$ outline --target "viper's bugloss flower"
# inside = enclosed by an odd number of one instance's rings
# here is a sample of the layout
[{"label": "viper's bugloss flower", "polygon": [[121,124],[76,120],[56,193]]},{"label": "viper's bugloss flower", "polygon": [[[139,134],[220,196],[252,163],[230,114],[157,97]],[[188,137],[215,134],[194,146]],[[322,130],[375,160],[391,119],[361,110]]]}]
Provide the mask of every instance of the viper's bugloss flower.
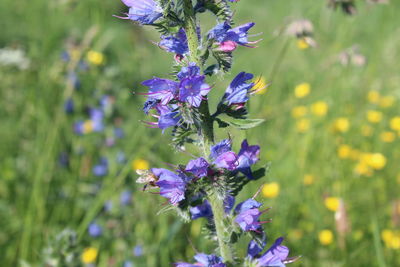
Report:
[{"label": "viper's bugloss flower", "polygon": [[257,255],[263,251],[265,245],[265,241],[263,242],[261,246],[260,245],[259,243],[254,240],[251,240],[249,243],[247,253],[248,256],[252,258],[256,257]]},{"label": "viper's bugloss flower", "polygon": [[102,131],[104,127],[103,124],[103,120],[104,114],[102,110],[95,108],[91,108],[89,111],[90,120],[92,121],[93,125],[93,131],[96,132]]},{"label": "viper's bugloss flower", "polygon": [[133,249],[133,255],[137,257],[142,256],[143,254],[143,247],[140,245],[136,245]]},{"label": "viper's bugloss flower", "polygon": [[187,67],[185,66],[182,67],[180,71],[177,75],[178,78],[182,81],[183,79],[198,76],[200,76],[200,68],[194,62],[190,62]]},{"label": "viper's bugloss flower", "polygon": [[194,256],[194,258],[197,262],[193,264],[183,262],[175,263],[175,267],[226,267],[226,266],[223,262],[222,258],[212,254],[208,255],[203,253],[199,253]]},{"label": "viper's bugloss flower", "polygon": [[155,77],[152,79],[147,80],[143,82],[142,81],[142,85],[149,87],[149,92],[144,95],[146,95],[150,96],[149,97],[152,101],[155,99],[160,100],[162,105],[166,105],[177,95],[178,91],[178,83],[174,81],[167,79],[163,79]]},{"label": "viper's bugloss flower", "polygon": [[204,158],[201,157],[190,161],[189,162],[186,166],[185,171],[189,172],[198,177],[203,177],[207,175],[209,164]]},{"label": "viper's bugloss flower", "polygon": [[187,102],[190,105],[194,107],[199,107],[202,101],[206,95],[207,95],[211,88],[206,82],[205,84],[205,76],[201,75],[199,76],[190,76],[182,80],[179,86],[179,100],[183,102]]},{"label": "viper's bugloss flower", "polygon": [[228,88],[227,88],[223,97],[223,102],[227,101],[226,102],[230,105],[235,104],[240,104],[244,103],[248,101],[248,95],[255,84],[246,82],[254,78],[253,74],[248,73],[244,72],[241,72],[233,79]]},{"label": "viper's bugloss flower", "polygon": [[168,36],[161,36],[162,40],[158,43],[159,47],[160,47],[168,52],[174,53],[178,55],[184,55],[188,53],[189,51],[187,41],[187,37],[185,32],[183,28],[181,28],[176,34]]},{"label": "viper's bugloss flower", "polygon": [[132,199],[132,192],[128,190],[123,191],[120,195],[120,204],[124,206],[129,205],[131,203]]},{"label": "viper's bugloss flower", "polygon": [[184,199],[185,188],[186,184],[189,179],[182,173],[177,174],[173,172],[166,169],[160,168],[154,168],[150,170],[158,179],[156,184],[160,189],[160,195],[168,199],[172,205],[176,205],[180,201]]},{"label": "viper's bugloss flower", "polygon": [[214,160],[213,162],[216,166],[220,168],[224,168],[230,170],[234,170],[237,168],[238,164],[238,156],[232,151],[231,150],[231,144],[230,140],[226,139],[224,139],[219,143],[211,147],[211,152],[210,157]]},{"label": "viper's bugloss flower", "polygon": [[124,14],[128,17],[123,17],[115,16],[122,19],[129,19],[138,22],[143,25],[144,24],[152,24],[158,19],[162,16],[162,9],[156,1],[152,0],[120,0],[129,8],[129,12]]},{"label": "viper's bugloss flower", "polygon": [[248,44],[254,44],[260,41],[248,41],[248,31],[256,24],[252,22],[244,24],[234,28],[231,28],[229,22],[224,22],[218,24],[208,32],[208,38],[214,40],[220,44],[222,44],[225,42],[230,41],[234,42],[238,45],[249,47],[254,47]]},{"label": "viper's bugloss flower", "polygon": [[66,114],[72,114],[74,111],[74,101],[70,98],[66,100],[64,104],[64,109]]},{"label": "viper's bugloss flower", "polygon": [[255,164],[259,159],[260,148],[261,147],[257,145],[249,146],[247,141],[246,139],[242,142],[241,146],[241,150],[239,151],[238,158],[238,165],[237,170],[241,172],[245,175],[250,179],[254,179],[251,171],[251,165]]},{"label": "viper's bugloss flower", "polygon": [[100,157],[99,163],[94,166],[92,170],[92,173],[96,176],[104,176],[108,174],[108,162],[107,158],[103,157],[101,159]]},{"label": "viper's bugloss flower", "polygon": [[[212,218],[213,216],[212,210],[211,206],[207,200],[203,200],[205,201],[200,205],[195,206],[190,208],[190,211],[192,219],[193,220],[204,217],[207,218]],[[226,214],[230,213],[233,207],[235,202],[235,198],[232,196],[228,194],[225,198],[223,204],[224,202],[224,210]]]},{"label": "viper's bugloss flower", "polygon": [[285,264],[293,262],[298,259],[298,257],[288,258],[289,253],[289,249],[285,246],[281,245],[283,239],[284,238],[280,237],[275,242],[262,256],[256,259],[257,266],[262,267],[270,267],[274,266],[283,267],[285,266]]},{"label": "viper's bugloss flower", "polygon": [[226,152],[231,151],[231,140],[229,139],[224,139],[215,145],[211,146],[210,150],[211,152],[210,157],[213,159],[217,158],[220,155]]},{"label": "viper's bugloss flower", "polygon": [[102,234],[102,230],[101,226],[96,223],[91,223],[88,228],[89,235],[91,235],[93,237],[97,237],[101,235]]},{"label": "viper's bugloss flower", "polygon": [[261,227],[262,222],[259,222],[259,217],[261,216],[262,212],[258,209],[262,204],[258,202],[253,199],[250,199],[238,204],[236,208],[235,207],[235,212],[238,213],[235,219],[235,222],[239,224],[239,225],[243,231],[258,231]]}]

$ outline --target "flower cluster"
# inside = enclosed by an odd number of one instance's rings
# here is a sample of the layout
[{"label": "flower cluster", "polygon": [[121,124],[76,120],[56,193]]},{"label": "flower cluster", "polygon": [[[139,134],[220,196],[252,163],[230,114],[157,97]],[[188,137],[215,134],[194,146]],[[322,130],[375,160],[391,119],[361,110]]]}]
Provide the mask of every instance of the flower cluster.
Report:
[{"label": "flower cluster", "polygon": [[[209,110],[208,95],[212,88],[206,80],[206,76],[229,71],[232,63],[232,52],[240,46],[252,48],[259,40],[251,40],[256,36],[248,33],[256,24],[250,22],[234,27],[229,2],[238,2],[234,0],[206,1],[197,1],[195,6],[191,0],[176,1],[132,0],[122,0],[129,10],[122,19],[130,19],[140,24],[154,27],[161,32],[161,39],[157,44],[161,49],[174,54],[174,73],[168,78],[154,77],[141,83],[149,89],[144,93],[137,93],[147,97],[142,111],[158,120],[145,123],[152,128],[159,128],[164,132],[170,127],[174,146],[180,150],[187,150],[186,144],[190,143],[199,147],[199,151],[194,152],[195,156],[184,165],[172,165],[172,170],[162,168],[138,169],[138,183],[144,184],[144,188],[167,199],[171,207],[186,220],[202,218],[207,218],[207,231],[218,240],[220,255],[208,255],[200,252],[195,256],[196,264],[180,262],[174,265],[179,267],[200,266],[208,266],[221,267],[233,264],[237,261],[247,262],[248,266],[282,266],[294,259],[288,259],[289,250],[280,244],[283,239],[279,239],[265,253],[261,254],[266,242],[266,235],[262,227],[263,222],[260,218],[266,210],[260,210],[262,203],[256,201],[254,197],[235,205],[235,198],[246,184],[263,176],[267,168],[258,166],[260,150],[259,145],[250,145],[246,139],[242,141],[240,149],[235,152],[232,139],[224,139],[218,142],[214,141],[214,123],[221,128],[234,127],[241,129],[249,129],[263,122],[262,119],[247,119],[246,104],[252,95],[264,89],[266,85],[261,86],[251,73],[241,72],[235,76],[221,97],[214,114]],[[249,254],[244,260],[234,259],[232,245],[243,235],[250,236]],[[196,14],[208,11],[217,16],[218,23],[204,34],[197,20]]]}]

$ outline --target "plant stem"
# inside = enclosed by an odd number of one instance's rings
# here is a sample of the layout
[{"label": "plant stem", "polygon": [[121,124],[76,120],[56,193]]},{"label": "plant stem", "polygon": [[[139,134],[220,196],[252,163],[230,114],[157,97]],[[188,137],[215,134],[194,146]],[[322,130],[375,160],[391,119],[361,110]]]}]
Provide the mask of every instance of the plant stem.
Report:
[{"label": "plant stem", "polygon": [[[233,263],[233,254],[229,244],[230,234],[226,229],[224,221],[226,220],[225,215],[223,200],[215,190],[214,192],[210,192],[208,196],[214,217],[214,221],[219,248],[221,257],[223,258],[225,263]],[[199,42],[197,32],[196,19],[192,3],[192,0],[184,0],[185,30],[187,38],[190,55],[189,56],[189,60],[196,63],[202,70],[204,64],[202,63],[198,53]],[[210,115],[208,102],[205,98],[201,104],[199,110],[201,117],[200,125],[198,125],[199,135],[200,136],[204,154],[207,158],[209,144],[210,146],[214,141],[213,119]]]},{"label": "plant stem", "polygon": [[[198,54],[199,42],[197,32],[196,19],[192,3],[192,0],[184,0],[185,30],[187,38],[190,55],[189,53],[189,57],[190,61],[193,62],[202,69],[202,63]],[[213,121],[209,111],[208,100],[204,99],[201,104],[199,110],[201,117],[201,122],[198,127],[199,135],[202,139],[202,144],[204,148],[214,142]]]},{"label": "plant stem", "polygon": [[230,236],[230,231],[227,231],[226,225],[224,222],[226,218],[223,202],[223,199],[220,198],[215,189],[214,192],[208,193],[208,199],[212,209],[214,222],[221,256],[225,263],[234,263],[233,257],[232,250],[229,244]]}]

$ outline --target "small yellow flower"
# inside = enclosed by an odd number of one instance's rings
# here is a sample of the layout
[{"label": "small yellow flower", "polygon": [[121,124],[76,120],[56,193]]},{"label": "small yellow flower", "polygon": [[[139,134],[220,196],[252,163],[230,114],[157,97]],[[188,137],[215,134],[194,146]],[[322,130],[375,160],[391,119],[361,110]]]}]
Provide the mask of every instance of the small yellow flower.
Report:
[{"label": "small yellow flower", "polygon": [[380,93],[378,91],[372,90],[373,91],[369,91],[367,97],[369,102],[372,103],[377,104],[379,102],[380,98]]},{"label": "small yellow flower", "polygon": [[267,92],[268,86],[267,82],[265,78],[266,77],[260,76],[262,77],[258,77],[255,81],[255,83],[252,89],[253,90],[254,90],[256,94],[265,94]]},{"label": "small yellow flower", "polygon": [[314,176],[310,174],[306,174],[305,176],[304,174],[303,183],[305,185],[312,185],[314,183],[315,179],[315,177]]},{"label": "small yellow flower", "polygon": [[280,187],[278,183],[274,182],[265,184],[264,185],[262,189],[262,193],[264,196],[265,197],[270,198],[274,198],[278,196],[279,195]]},{"label": "small yellow flower", "polygon": [[350,127],[350,123],[348,119],[344,117],[341,117],[337,119],[336,120],[334,123],[334,127],[335,131],[339,132],[344,133],[348,131]]},{"label": "small yellow flower", "polygon": [[307,96],[310,92],[311,91],[311,87],[309,83],[301,83],[295,87],[295,96],[298,98],[303,98]]},{"label": "small yellow flower", "polygon": [[328,210],[336,212],[339,208],[340,203],[340,199],[336,197],[326,197],[324,201],[325,206]]},{"label": "small yellow flower", "polygon": [[98,255],[98,250],[96,248],[90,247],[84,250],[81,256],[81,259],[83,263],[88,264],[95,262],[96,259]]},{"label": "small yellow flower", "polygon": [[367,125],[363,125],[361,128],[361,132],[363,136],[368,137],[372,136],[373,132],[373,128],[371,126]]},{"label": "small yellow flower", "polygon": [[305,49],[309,48],[309,44],[307,42],[304,38],[300,38],[302,39],[298,39],[296,43],[298,48],[301,50],[305,50]]},{"label": "small yellow flower", "polygon": [[393,117],[390,121],[390,126],[392,130],[396,131],[400,131],[400,116],[395,116],[397,117]]},{"label": "small yellow flower", "polygon": [[88,62],[95,65],[99,65],[103,64],[104,60],[104,55],[101,53],[96,51],[90,50],[87,54],[86,59],[87,57]]},{"label": "small yellow flower", "polygon": [[149,162],[143,159],[136,159],[132,161],[132,169],[136,171],[137,170],[145,170],[149,169]]},{"label": "small yellow flower", "polygon": [[370,176],[372,175],[372,171],[371,167],[368,166],[365,162],[361,161],[357,163],[354,170],[357,174],[361,175]]},{"label": "small yellow flower", "polygon": [[380,133],[380,138],[383,142],[388,143],[390,143],[394,141],[396,137],[396,134],[392,132],[388,131],[387,131]]},{"label": "small yellow flower", "polygon": [[318,101],[311,105],[311,110],[313,114],[317,116],[321,116],[321,117],[326,115],[328,110],[328,104],[324,101]]},{"label": "small yellow flower", "polygon": [[381,121],[383,116],[382,112],[374,110],[370,110],[368,111],[367,112],[367,120],[372,123],[377,123]]},{"label": "small yellow flower", "polygon": [[307,114],[308,110],[306,106],[297,106],[293,108],[291,112],[293,118],[299,118],[305,116]]},{"label": "small yellow flower", "polygon": [[296,123],[296,128],[298,132],[303,133],[309,130],[310,126],[310,121],[307,119],[304,118],[299,120]]},{"label": "small yellow flower", "polygon": [[391,96],[385,96],[381,98],[379,102],[379,106],[383,108],[388,108],[392,106],[395,102],[395,97]]},{"label": "small yellow flower", "polygon": [[379,170],[384,168],[386,164],[387,161],[385,156],[383,154],[379,153],[372,153],[367,156],[366,161],[367,164],[374,169]]},{"label": "small yellow flower", "polygon": [[338,150],[337,154],[338,153],[339,158],[344,159],[350,158],[352,149],[349,145],[343,144],[339,146]]},{"label": "small yellow flower", "polygon": [[83,124],[83,132],[84,134],[91,133],[93,130],[94,126],[92,121],[90,120],[86,120]]},{"label": "small yellow flower", "polygon": [[330,245],[333,241],[333,234],[331,230],[326,229],[319,232],[319,240],[322,245]]}]

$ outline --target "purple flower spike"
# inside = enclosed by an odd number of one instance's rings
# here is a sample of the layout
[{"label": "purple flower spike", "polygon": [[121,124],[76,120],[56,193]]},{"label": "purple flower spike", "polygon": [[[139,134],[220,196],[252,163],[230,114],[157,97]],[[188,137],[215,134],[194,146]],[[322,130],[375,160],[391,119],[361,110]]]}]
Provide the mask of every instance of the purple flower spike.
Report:
[{"label": "purple flower spike", "polygon": [[161,36],[162,39],[158,44],[160,47],[168,52],[170,52],[174,53],[178,55],[183,55],[187,54],[189,50],[188,48],[187,39],[185,31],[181,28],[177,34],[169,36]]},{"label": "purple flower spike", "polygon": [[228,152],[226,152],[217,157],[214,162],[215,165],[220,168],[224,168],[232,171],[236,169],[238,165],[238,157],[235,152],[230,151]]},{"label": "purple flower spike", "polygon": [[121,0],[125,5],[129,7],[129,11],[130,12],[126,13],[127,17],[123,17],[115,16],[122,19],[128,19],[139,22],[141,25],[148,24],[153,24],[157,19],[161,17],[163,12],[162,8],[158,5],[156,1],[152,0]]},{"label": "purple flower spike", "polygon": [[167,128],[172,127],[178,125],[181,119],[181,117],[178,111],[174,112],[171,112],[164,114],[159,117],[158,126],[160,129],[164,130]]},{"label": "purple flower spike", "polygon": [[193,207],[190,208],[190,211],[192,220],[193,220],[204,217],[207,218],[211,218],[213,215],[211,207],[208,201],[206,199],[203,203],[203,204]]},{"label": "purple flower spike", "polygon": [[236,206],[235,211],[236,213],[240,213],[250,209],[258,208],[262,206],[263,205],[252,198],[240,203]]},{"label": "purple flower spike", "polygon": [[284,238],[280,237],[275,242],[261,257],[257,259],[258,266],[262,267],[273,266],[284,267],[286,262],[287,263],[292,262],[295,260],[293,259],[288,259],[289,249],[285,246],[281,245],[283,239]]},{"label": "purple flower spike", "polygon": [[189,162],[186,167],[185,170],[192,173],[193,174],[198,177],[203,177],[207,176],[208,169],[209,165],[207,161],[203,158],[201,157],[194,160],[189,161]]},{"label": "purple flower spike", "polygon": [[152,99],[156,99],[160,100],[162,105],[167,105],[176,95],[178,91],[178,83],[174,81],[166,79],[163,79],[155,77],[155,78],[142,82],[142,85],[149,87],[149,92],[145,95],[147,95]]},{"label": "purple flower spike", "polygon": [[251,171],[251,167],[250,166],[254,164],[259,160],[260,146],[257,145],[249,146],[247,140],[244,140],[241,145],[241,150],[239,151],[238,158],[238,165],[239,163],[237,170],[241,172],[245,175],[250,179],[254,178]]},{"label": "purple flower spike", "polygon": [[195,76],[193,77],[189,77],[182,80],[180,84],[180,89],[179,100],[183,102],[187,102],[190,105],[194,107],[199,107],[203,98],[203,97],[207,95],[211,88],[209,85],[204,82],[205,78],[204,76]]},{"label": "purple flower spike", "polygon": [[248,44],[254,44],[259,41],[252,42],[248,40],[248,31],[256,24],[252,22],[244,24],[234,28],[232,28],[228,22],[224,22],[218,24],[208,32],[208,38],[213,39],[217,42],[222,43],[229,41],[235,42],[236,44],[248,47],[254,47]]},{"label": "purple flower spike", "polygon": [[186,66],[182,67],[180,72],[177,75],[177,77],[181,80],[191,77],[200,76],[200,69],[195,63],[191,62],[186,68]]},{"label": "purple flower spike", "polygon": [[175,264],[176,267],[226,267],[226,266],[223,262],[222,258],[215,255],[208,255],[203,253],[199,253],[194,256],[194,258],[197,262],[195,264],[185,263],[184,262],[176,263]]},{"label": "purple flower spike", "polygon": [[229,105],[235,104],[239,104],[244,103],[248,101],[248,94],[251,89],[254,85],[254,83],[247,83],[247,81],[253,79],[253,74],[248,73],[244,72],[240,72],[232,81],[228,88],[227,88],[223,97],[223,99],[227,101]]},{"label": "purple flower spike", "polygon": [[166,198],[168,198],[171,204],[176,205],[177,203],[185,198],[185,195],[184,197],[186,182],[187,178],[183,176],[183,174],[178,175],[173,172],[166,169],[158,168],[154,168],[151,170],[158,178],[158,182],[157,180],[156,185],[160,187],[160,195]]}]

